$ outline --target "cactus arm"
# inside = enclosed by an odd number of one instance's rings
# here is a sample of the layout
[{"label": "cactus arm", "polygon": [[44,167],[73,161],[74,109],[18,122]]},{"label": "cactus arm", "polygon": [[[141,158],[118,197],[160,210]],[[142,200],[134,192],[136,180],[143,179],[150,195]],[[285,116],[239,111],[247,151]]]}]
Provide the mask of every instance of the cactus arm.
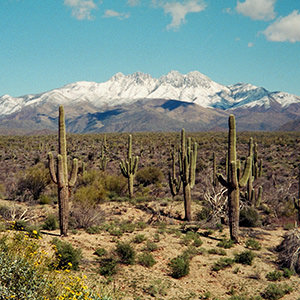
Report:
[{"label": "cactus arm", "polygon": [[70,177],[69,182],[69,187],[73,187],[75,184],[77,179],[78,167],[78,161],[77,159],[73,159],[72,168]]},{"label": "cactus arm", "polygon": [[239,185],[240,187],[244,187],[246,185],[249,178],[250,173],[251,169],[252,159],[251,157],[248,157],[246,163],[243,175],[241,179],[239,181]]},{"label": "cactus arm", "polygon": [[139,158],[137,155],[134,160],[133,172],[132,172],[134,176],[136,173],[138,168]]},{"label": "cactus arm", "polygon": [[57,178],[54,166],[54,160],[53,155],[50,151],[48,154],[48,158],[49,172],[52,180],[56,185],[57,183]]},{"label": "cactus arm", "polygon": [[262,186],[259,186],[258,193],[256,200],[256,204],[255,202],[256,207],[259,207],[261,203],[262,199],[262,196],[263,190]]},{"label": "cactus arm", "polygon": [[123,176],[127,178],[128,177],[128,173],[126,167],[126,166],[125,162],[122,158],[121,161],[119,165],[120,165],[121,173],[122,171]]},{"label": "cactus arm", "polygon": [[229,187],[227,180],[224,178],[222,174],[217,174],[217,176],[216,174],[217,178],[221,185],[222,185],[227,188]]}]

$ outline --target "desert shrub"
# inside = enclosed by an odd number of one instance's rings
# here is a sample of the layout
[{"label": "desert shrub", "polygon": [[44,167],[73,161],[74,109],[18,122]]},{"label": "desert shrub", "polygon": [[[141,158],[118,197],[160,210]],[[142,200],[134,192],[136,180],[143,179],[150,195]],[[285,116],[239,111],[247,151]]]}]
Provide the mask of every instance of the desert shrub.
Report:
[{"label": "desert shrub", "polygon": [[210,217],[211,213],[211,208],[207,207],[203,207],[202,209],[196,212],[195,217],[196,221],[201,221],[206,220]]},{"label": "desert shrub", "polygon": [[195,256],[198,255],[203,254],[203,248],[198,248],[194,246],[190,245],[183,251],[182,256],[183,256],[189,259],[191,259]]},{"label": "desert shrub", "polygon": [[145,229],[147,226],[147,224],[145,222],[141,221],[140,221],[136,223],[136,229],[141,230]]},{"label": "desert shrub", "polygon": [[169,265],[169,266],[171,270],[170,275],[174,278],[178,279],[185,276],[189,274],[190,267],[189,266],[189,257],[188,257],[185,255],[180,255],[170,260]]},{"label": "desert shrub", "polygon": [[229,258],[220,258],[217,262],[216,261],[212,267],[213,272],[214,271],[218,271],[232,266],[233,265],[235,261],[233,259]]},{"label": "desert shrub", "polygon": [[84,228],[84,229],[95,226],[101,225],[105,220],[105,212],[99,208],[95,208],[94,206],[87,205],[81,202],[77,203],[74,203],[71,209],[70,213],[69,224],[70,228],[77,229]]},{"label": "desert shrub", "polygon": [[43,193],[47,186],[50,182],[50,177],[49,172],[46,168],[43,163],[38,163],[38,164],[30,168],[26,171],[25,175],[20,178],[17,183],[16,194],[17,196],[21,197],[21,200],[26,201],[26,200],[30,200],[30,196],[29,199],[24,197],[28,194],[24,191],[28,191],[33,200],[38,200],[42,193]]},{"label": "desert shrub", "polygon": [[259,216],[259,215],[256,209],[251,207],[247,207],[240,210],[240,220],[239,222],[240,226],[247,227],[256,227],[258,226],[260,221]]},{"label": "desert shrub", "polygon": [[261,244],[256,240],[251,238],[247,240],[245,244],[245,247],[253,250],[260,250],[261,248]]},{"label": "desert shrub", "polygon": [[105,188],[108,192],[108,198],[112,199],[118,197],[123,196],[125,193],[127,186],[127,180],[122,175],[118,176],[106,175],[104,178],[104,186]]},{"label": "desert shrub", "polygon": [[276,271],[268,272],[266,275],[266,279],[270,281],[277,281],[281,280],[282,276],[282,273],[280,271],[274,270]]},{"label": "desert shrub", "polygon": [[163,179],[163,174],[160,168],[159,168],[151,166],[140,169],[137,171],[136,178],[137,183],[143,185],[144,187],[149,185],[152,184],[160,183]]},{"label": "desert shrub", "polygon": [[235,254],[235,262],[246,265],[251,265],[253,260],[255,256],[255,255],[252,251],[248,250],[246,250],[240,253]]},{"label": "desert shrub", "polygon": [[283,277],[286,278],[290,278],[293,274],[294,276],[294,272],[291,270],[287,268],[283,268],[282,273]]},{"label": "desert shrub", "polygon": [[196,237],[193,242],[193,246],[198,247],[200,247],[203,243],[203,242],[200,238]]},{"label": "desert shrub", "polygon": [[94,225],[96,226],[91,226],[87,228],[86,229],[85,231],[90,234],[99,234],[101,231],[101,227]]},{"label": "desert shrub", "polygon": [[119,227],[122,232],[131,233],[136,229],[136,225],[133,223],[129,221],[125,221],[121,223],[120,222]]},{"label": "desert shrub", "polygon": [[123,242],[119,242],[116,247],[116,252],[119,257],[121,263],[129,265],[134,264],[135,262],[136,253],[134,249],[130,244],[130,243]]},{"label": "desert shrub", "polygon": [[145,247],[144,246],[143,251],[145,251],[152,252],[157,250],[158,248],[157,244],[151,241],[147,240]]},{"label": "desert shrub", "polygon": [[213,249],[209,249],[208,252],[207,250],[208,254],[213,254],[217,255],[226,256],[227,253],[226,252],[224,249],[212,248]]},{"label": "desert shrub", "polygon": [[73,247],[70,243],[63,241],[62,241],[57,238],[53,238],[52,242],[55,247],[56,265],[55,264],[56,269],[69,269],[78,270],[80,261],[82,257],[81,250],[82,249],[77,249]]},{"label": "desert shrub", "polygon": [[43,226],[42,224],[42,229],[52,231],[50,230],[54,230],[58,229],[59,224],[58,221],[57,217],[54,215],[49,215],[44,222]]},{"label": "desert shrub", "polygon": [[230,239],[222,239],[221,241],[217,243],[217,246],[220,247],[227,249],[229,249],[229,248],[233,247],[234,243],[234,241]]},{"label": "desert shrub", "polygon": [[29,261],[26,257],[22,257],[11,253],[0,251],[0,300],[9,299],[17,299],[24,300],[29,299],[36,300],[40,300],[44,299],[49,291],[49,283],[46,278],[42,274],[41,270],[35,266],[34,261]]},{"label": "desert shrub", "polygon": [[300,274],[300,261],[299,257],[300,238],[300,234],[299,230],[295,229],[294,229],[285,234],[284,238],[280,245],[278,245],[276,250],[279,252],[279,263],[281,267],[290,269],[295,272],[299,274]]},{"label": "desert shrub", "polygon": [[29,224],[27,221],[23,220],[17,220],[15,221],[14,221],[12,225],[12,229],[19,231],[27,231]]},{"label": "desert shrub", "polygon": [[235,295],[231,296],[228,300],[262,300],[261,296],[250,296],[250,297],[242,295]]},{"label": "desert shrub", "polygon": [[117,263],[118,263],[116,258],[112,257],[108,257],[106,258],[101,258],[99,261],[100,266],[99,268],[99,272],[102,276],[109,277],[117,273]]},{"label": "desert shrub", "polygon": [[261,296],[265,299],[272,300],[276,300],[282,298],[283,296],[292,292],[292,288],[289,286],[285,284],[281,285],[273,284],[269,284],[266,288],[261,294]]},{"label": "desert shrub", "polygon": [[51,197],[47,195],[44,194],[40,196],[38,200],[39,204],[45,205],[48,204],[52,204],[54,201],[55,200]]},{"label": "desert shrub", "polygon": [[107,250],[106,250],[103,248],[99,248],[95,250],[94,255],[96,255],[100,257],[107,255]]},{"label": "desert shrub", "polygon": [[152,254],[150,253],[142,253],[142,254],[138,256],[138,263],[141,265],[149,268],[153,266],[156,262]]},{"label": "desert shrub", "polygon": [[137,243],[141,243],[145,241],[147,239],[144,234],[138,234],[134,236],[132,240],[132,242]]},{"label": "desert shrub", "polygon": [[92,185],[82,186],[77,189],[74,195],[74,201],[77,202],[90,206],[94,206],[97,204],[102,203],[106,200],[107,192],[104,188],[100,183],[95,183]]},{"label": "desert shrub", "polygon": [[170,284],[168,281],[164,281],[161,279],[155,279],[150,282],[149,286],[145,287],[145,293],[149,294],[150,295],[156,299],[164,299],[161,297],[165,297],[167,294],[168,289],[170,288]]}]

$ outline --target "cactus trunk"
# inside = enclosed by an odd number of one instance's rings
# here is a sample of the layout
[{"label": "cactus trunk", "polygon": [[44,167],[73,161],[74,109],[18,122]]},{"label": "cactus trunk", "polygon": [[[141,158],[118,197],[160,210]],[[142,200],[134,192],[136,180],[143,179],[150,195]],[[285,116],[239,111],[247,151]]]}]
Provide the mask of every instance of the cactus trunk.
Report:
[{"label": "cactus trunk", "polygon": [[57,159],[57,170],[55,173],[54,165],[54,161],[52,153],[48,153],[49,168],[50,174],[53,182],[57,184],[58,190],[59,219],[60,228],[60,232],[62,236],[67,236],[68,230],[69,204],[69,192],[71,187],[75,184],[77,176],[78,168],[78,163],[77,159],[73,159],[72,169],[70,179],[69,181],[68,176],[67,159],[66,142],[66,138],[65,123],[64,110],[63,106],[59,106],[59,120],[58,143],[59,147]]},{"label": "cactus trunk", "polygon": [[126,178],[128,179],[128,189],[129,197],[133,199],[133,182],[137,171],[139,158],[138,156],[134,157],[132,155],[132,137],[133,136],[129,135],[128,140],[128,147],[127,160],[125,161],[122,159],[120,163],[120,167],[122,175]]},{"label": "cactus trunk", "polygon": [[220,173],[217,178],[221,184],[227,188],[228,194],[228,209],[230,232],[230,237],[235,243],[239,243],[239,204],[240,192],[239,187],[242,187],[246,185],[249,178],[250,171],[251,169],[252,157],[248,156],[245,167],[243,175],[241,177],[239,163],[236,157],[236,130],[235,119],[234,115],[230,115],[229,120],[228,148],[228,165],[226,169],[228,174],[227,175],[227,182]]}]

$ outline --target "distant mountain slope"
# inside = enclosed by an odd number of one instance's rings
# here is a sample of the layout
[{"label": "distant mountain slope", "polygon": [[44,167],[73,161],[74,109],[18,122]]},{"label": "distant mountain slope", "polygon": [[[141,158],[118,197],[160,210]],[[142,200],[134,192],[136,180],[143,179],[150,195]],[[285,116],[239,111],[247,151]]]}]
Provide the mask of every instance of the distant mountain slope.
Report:
[{"label": "distant mountain slope", "polygon": [[300,97],[282,92],[270,92],[263,88],[241,83],[227,86],[216,83],[206,76],[196,71],[183,75],[176,71],[172,71],[166,75],[156,79],[147,74],[138,72],[130,75],[116,74],[109,80],[103,83],[87,82],[80,82],[72,83],[60,88],[36,95],[27,95],[15,98],[8,95],[0,96],[0,132],[11,130],[30,131],[48,129],[53,130],[57,128],[57,111],[60,104],[65,106],[68,129],[72,132],[122,131],[154,131],[177,130],[184,127],[188,130],[208,130],[227,127],[226,118],[231,112],[237,116],[239,130],[275,130],[289,122],[293,122],[300,118]]}]

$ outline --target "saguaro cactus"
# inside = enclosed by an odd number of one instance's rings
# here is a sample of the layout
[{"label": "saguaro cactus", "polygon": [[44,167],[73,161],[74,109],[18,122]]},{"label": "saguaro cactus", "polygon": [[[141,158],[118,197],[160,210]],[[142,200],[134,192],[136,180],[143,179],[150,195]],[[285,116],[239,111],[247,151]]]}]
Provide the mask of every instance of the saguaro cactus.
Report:
[{"label": "saguaro cactus", "polygon": [[172,162],[172,167],[170,172],[169,170],[169,184],[171,193],[174,198],[179,192],[181,188],[181,179],[180,174],[177,178],[176,173],[176,167],[175,158],[175,154],[174,149],[172,153],[171,152]]},{"label": "saguaro cactus", "polygon": [[238,243],[239,239],[239,202],[240,192],[239,188],[246,185],[249,177],[252,158],[248,156],[243,176],[238,176],[238,171],[237,167],[238,163],[236,156],[236,130],[235,119],[234,115],[229,115],[229,124],[228,147],[228,168],[227,181],[222,175],[218,174],[218,179],[221,184],[227,188],[228,192],[229,219],[230,231],[230,237],[234,242]]},{"label": "saguaro cactus", "polygon": [[51,178],[54,183],[57,184],[58,190],[59,217],[60,228],[60,232],[62,236],[67,236],[68,228],[69,204],[69,196],[70,188],[74,186],[77,178],[78,166],[78,159],[73,159],[72,169],[70,179],[68,177],[67,159],[66,142],[65,119],[64,114],[64,110],[63,106],[59,106],[59,112],[58,145],[59,146],[57,158],[57,170],[55,171],[54,165],[54,161],[52,153],[50,151],[48,154],[49,169]]},{"label": "saguaro cactus", "polygon": [[108,159],[106,155],[106,150],[104,149],[108,148],[103,144],[101,147],[101,153],[99,165],[100,170],[105,171],[107,166]]},{"label": "saguaro cactus", "polygon": [[182,129],[181,134],[181,138],[180,157],[179,161],[180,165],[180,175],[183,186],[184,201],[185,213],[185,220],[190,221],[192,220],[191,205],[191,190],[195,183],[196,157],[197,159],[197,144],[195,141],[192,146],[190,137],[188,140],[187,147],[186,149],[186,144],[185,131],[186,130]]},{"label": "saguaro cactus", "polygon": [[132,157],[132,135],[129,135],[128,140],[128,151],[127,160],[125,161],[122,159],[120,163],[120,168],[123,176],[128,179],[128,187],[129,197],[132,198],[133,196],[133,181],[137,171],[139,158],[138,156],[134,157]]}]

